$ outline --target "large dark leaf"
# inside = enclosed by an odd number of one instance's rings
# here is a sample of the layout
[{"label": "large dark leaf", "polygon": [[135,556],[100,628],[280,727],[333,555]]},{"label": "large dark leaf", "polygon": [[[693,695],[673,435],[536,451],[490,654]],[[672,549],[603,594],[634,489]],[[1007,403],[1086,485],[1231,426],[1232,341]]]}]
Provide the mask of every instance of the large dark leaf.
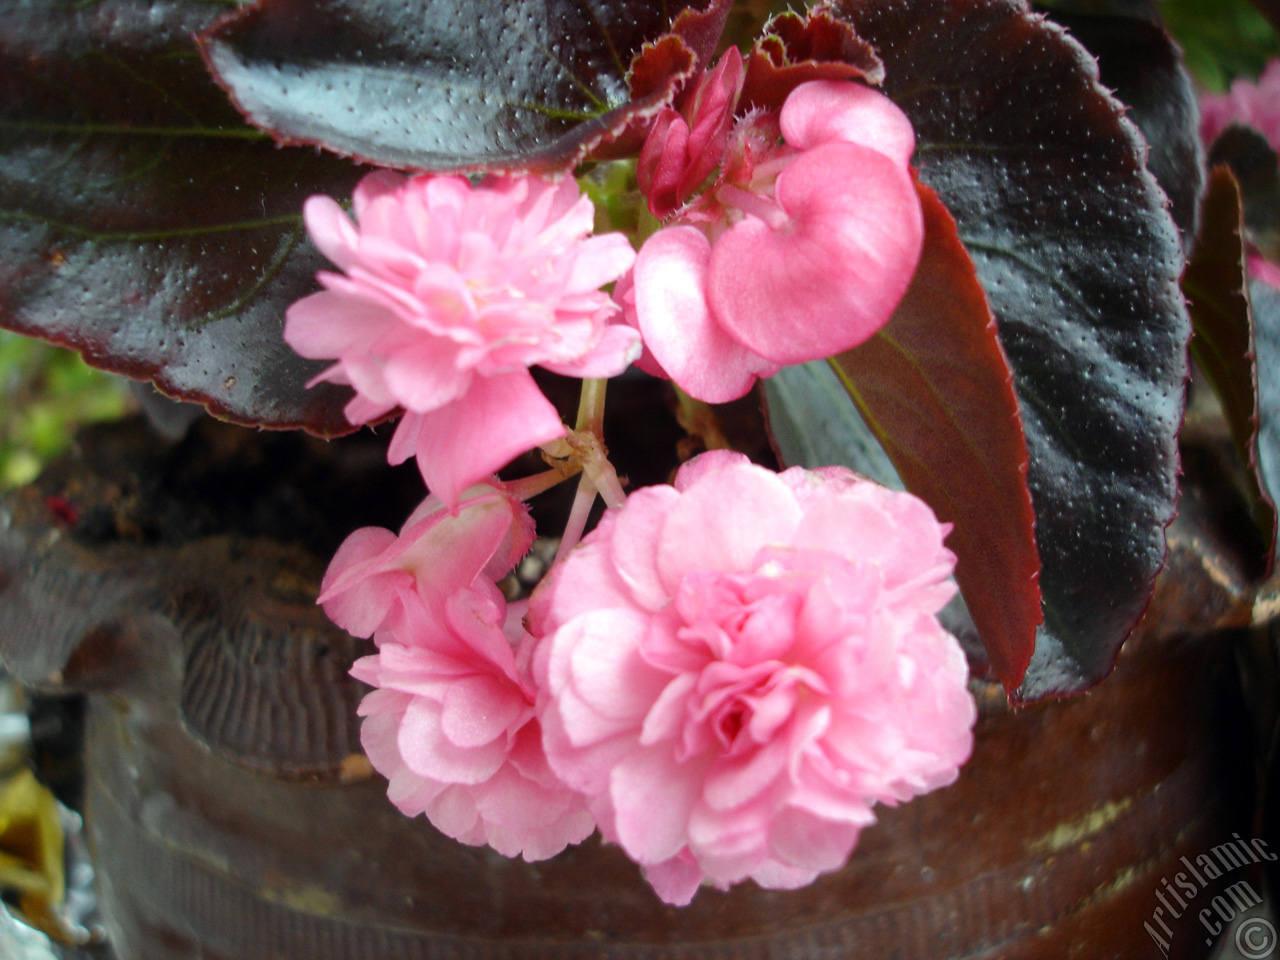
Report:
[{"label": "large dark leaf", "polygon": [[1012,0],[854,0],[839,7],[877,48],[886,66],[885,92],[905,110],[917,129],[919,174],[951,210],[989,299],[1014,376],[1031,459],[1028,479],[1035,508],[1045,619],[1027,675],[1016,695],[1022,701],[1071,693],[1097,682],[1108,672],[1123,641],[1143,613],[1165,554],[1165,528],[1174,514],[1178,460],[1175,440],[1182,414],[1189,324],[1177,283],[1182,261],[1177,234],[1162,193],[1144,165],[1145,143],[1100,83],[1093,58],[1061,30]]},{"label": "large dark leaf", "polygon": [[1199,111],[1191,81],[1184,68],[1181,53],[1160,22],[1154,8],[1144,0],[1127,11],[1123,4],[1106,16],[1082,10],[1068,12],[1060,7],[1051,16],[1065,26],[1098,60],[1101,82],[1129,108],[1126,116],[1138,126],[1149,144],[1148,166],[1170,200],[1172,214],[1183,235],[1184,244],[1188,249],[1194,237],[1199,198],[1204,184],[1204,161],[1199,129]]},{"label": "large dark leaf", "polygon": [[360,171],[341,161],[318,158],[313,151],[281,150],[242,123],[204,70],[190,35],[207,24],[217,8],[184,0],[107,0],[81,5],[0,0],[0,300],[0,325],[74,347],[95,365],[156,383],[169,394],[201,402],[224,419],[276,427],[304,426],[323,435],[349,430],[340,409],[349,391],[324,384],[309,392],[302,385],[324,365],[298,359],[280,340],[285,305],[315,289],[314,273],[325,261],[307,242],[298,211],[307,195],[319,191],[348,195]]},{"label": "large dark leaf", "polygon": [[940,519],[955,526],[946,542],[957,555],[956,576],[996,677],[1012,692],[1022,683],[1042,618],[1033,512],[1026,479],[1027,451],[1007,363],[984,294],[950,216],[932,190],[919,187],[927,232],[920,265],[904,298],[891,320],[872,340],[831,360],[848,390],[885,447],[908,488],[931,504]]},{"label": "large dark leaf", "polygon": [[[251,122],[273,133],[281,143],[314,143],[344,155],[407,168],[559,172],[569,169],[593,148],[669,103],[679,82],[712,54],[728,9],[728,0],[708,0],[705,11],[682,10],[683,4],[643,0],[355,0],[259,0],[227,17],[201,39],[209,65]],[[643,78],[629,90],[633,58],[652,43],[638,69]]]},{"label": "large dark leaf", "polygon": [[1213,169],[1203,204],[1200,229],[1182,281],[1195,331],[1191,344],[1192,354],[1217,393],[1233,441],[1242,461],[1250,467],[1246,474],[1250,500],[1265,543],[1267,569],[1274,559],[1277,517],[1275,504],[1263,483],[1258,460],[1258,392],[1259,368],[1255,361],[1254,333],[1247,287],[1241,194],[1234,177],[1225,165]]}]

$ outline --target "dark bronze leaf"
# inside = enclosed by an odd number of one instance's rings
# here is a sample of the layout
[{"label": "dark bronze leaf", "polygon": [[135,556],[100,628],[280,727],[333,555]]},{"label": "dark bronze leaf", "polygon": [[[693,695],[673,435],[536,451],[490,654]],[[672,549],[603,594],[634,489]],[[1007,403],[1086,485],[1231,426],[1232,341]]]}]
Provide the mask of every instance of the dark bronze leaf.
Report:
[{"label": "dark bronze leaf", "polygon": [[923,182],[935,189],[952,214],[992,307],[1013,372],[1030,455],[1029,482],[1035,511],[1045,618],[1019,700],[1066,695],[1099,682],[1110,670],[1121,644],[1143,613],[1165,555],[1165,528],[1174,515],[1178,463],[1176,436],[1181,422],[1190,327],[1177,282],[1182,264],[1178,234],[1156,181],[1145,167],[1146,145],[1118,102],[1099,84],[1095,60],[1062,30],[1013,0],[852,0],[835,5],[878,50],[886,65],[885,91],[911,117],[919,141],[915,159]]},{"label": "dark bronze leaf", "polygon": [[[681,80],[713,53],[729,7],[725,0],[709,0],[703,11],[641,0],[596,3],[577,0],[401,0],[396,4],[365,0],[260,0],[225,17],[200,39],[208,64],[248,119],[284,144],[312,144],[382,165],[431,170],[495,170],[559,174],[570,169],[595,149],[669,102]],[[633,63],[650,46],[672,37],[692,56],[682,58],[667,46],[657,60],[665,68],[658,77],[653,59],[644,63],[642,91],[630,84]]]},{"label": "dark bronze leaf", "polygon": [[204,70],[190,35],[208,24],[218,8],[189,0],[110,0],[78,5],[0,0],[0,309],[0,325],[74,348],[95,366],[154,382],[169,395],[203,403],[217,416],[243,423],[307,429],[327,436],[351,431],[341,411],[350,391],[325,384],[306,391],[303,384],[324,365],[299,358],[280,339],[285,306],[315,289],[314,272],[326,263],[306,238],[299,211],[306,196],[320,191],[346,197],[362,172],[349,164],[302,150],[279,150],[268,138],[244,125]]}]

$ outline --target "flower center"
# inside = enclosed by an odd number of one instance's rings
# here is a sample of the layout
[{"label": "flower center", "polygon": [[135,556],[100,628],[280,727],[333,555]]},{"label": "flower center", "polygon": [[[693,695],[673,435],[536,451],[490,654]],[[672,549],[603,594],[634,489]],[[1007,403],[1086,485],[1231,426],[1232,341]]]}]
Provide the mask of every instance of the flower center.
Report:
[{"label": "flower center", "polygon": [[794,660],[798,616],[803,605],[808,577],[791,577],[771,563],[753,573],[697,574],[686,577],[676,601],[685,623],[676,633],[688,647],[707,657],[688,700],[683,751],[687,757],[712,750],[731,757],[756,749],[778,736],[792,720],[802,699],[811,693],[826,694],[826,686],[819,674]]}]

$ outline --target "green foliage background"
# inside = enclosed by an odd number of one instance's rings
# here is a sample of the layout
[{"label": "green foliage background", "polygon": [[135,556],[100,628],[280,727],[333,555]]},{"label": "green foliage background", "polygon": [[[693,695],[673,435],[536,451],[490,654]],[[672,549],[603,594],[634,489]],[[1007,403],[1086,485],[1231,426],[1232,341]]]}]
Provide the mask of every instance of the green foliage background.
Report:
[{"label": "green foliage background", "polygon": [[30,482],[48,460],[65,450],[78,426],[94,421],[121,417],[131,406],[128,381],[88,367],[77,354],[31,338],[0,330],[0,487],[7,488]]},{"label": "green foliage background", "polygon": [[1224,92],[1235,78],[1256,79],[1269,60],[1280,56],[1280,43],[1274,30],[1247,0],[1164,0],[1157,5],[1170,32],[1183,48],[1188,69],[1205,90],[1217,93]]}]

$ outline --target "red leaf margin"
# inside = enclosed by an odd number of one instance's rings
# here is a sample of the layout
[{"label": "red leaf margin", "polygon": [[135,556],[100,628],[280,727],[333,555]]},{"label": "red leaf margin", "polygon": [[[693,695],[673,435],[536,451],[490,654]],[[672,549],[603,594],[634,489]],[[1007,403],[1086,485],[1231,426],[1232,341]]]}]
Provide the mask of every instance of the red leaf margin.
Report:
[{"label": "red leaf margin", "polygon": [[997,334],[995,320],[952,216],[932,189],[917,182],[925,224],[925,239],[919,266],[907,293],[887,325],[870,341],[829,361],[912,492],[928,502],[940,519],[954,525],[946,544],[957,554],[956,577],[997,678],[1011,695],[1022,681],[1034,650],[1037,628],[1043,620],[1039,584],[1040,562],[1034,535],[1035,518],[1027,482],[1029,458],[1011,370]]}]

